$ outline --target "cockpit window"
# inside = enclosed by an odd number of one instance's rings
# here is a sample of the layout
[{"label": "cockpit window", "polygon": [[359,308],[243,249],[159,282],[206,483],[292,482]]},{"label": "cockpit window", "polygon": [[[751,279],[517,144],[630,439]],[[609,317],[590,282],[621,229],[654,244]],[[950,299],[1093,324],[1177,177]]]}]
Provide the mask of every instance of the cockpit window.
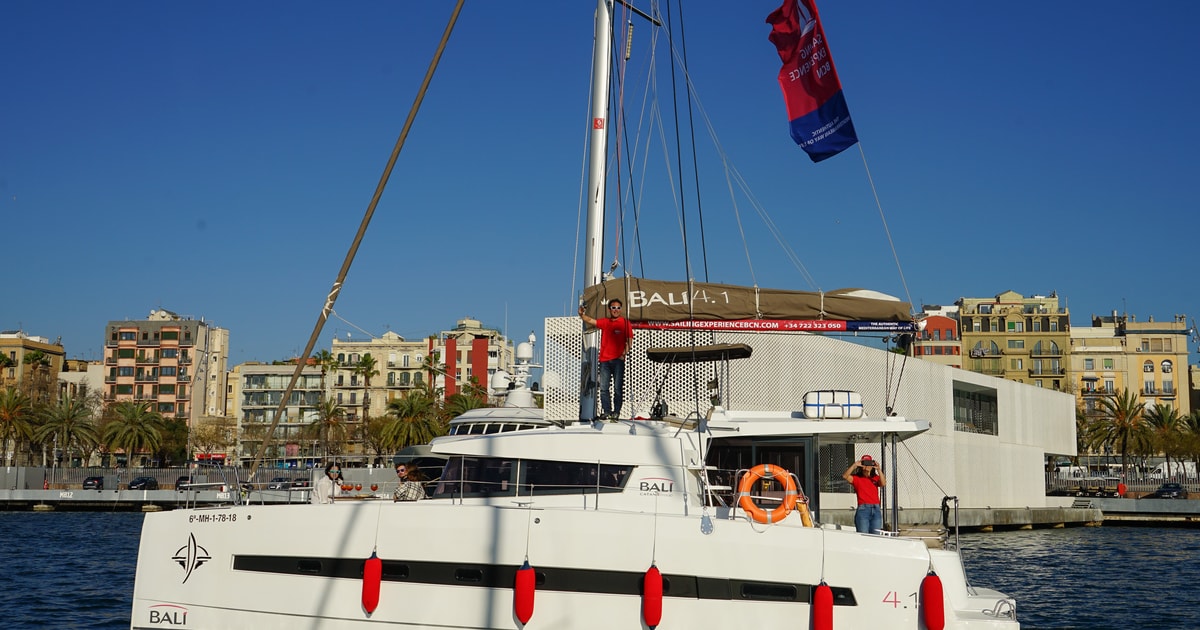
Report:
[{"label": "cockpit window", "polygon": [[442,497],[532,496],[539,495],[621,492],[633,468],[629,466],[592,463],[560,462],[540,460],[518,460],[499,458],[451,457],[447,462],[432,494],[435,498]]}]

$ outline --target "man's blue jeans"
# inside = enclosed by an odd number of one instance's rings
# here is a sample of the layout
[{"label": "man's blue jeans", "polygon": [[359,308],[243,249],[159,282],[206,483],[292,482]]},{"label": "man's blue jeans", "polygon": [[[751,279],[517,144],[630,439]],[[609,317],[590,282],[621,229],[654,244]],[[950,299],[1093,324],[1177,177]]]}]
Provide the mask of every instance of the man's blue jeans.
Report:
[{"label": "man's blue jeans", "polygon": [[[601,410],[604,415],[615,414],[620,414],[623,399],[624,359],[620,358],[599,363],[599,370]],[[610,399],[610,385],[614,391],[615,397]]]},{"label": "man's blue jeans", "polygon": [[854,519],[857,532],[864,533],[877,533],[882,530],[882,513],[880,504],[863,504],[858,506]]}]

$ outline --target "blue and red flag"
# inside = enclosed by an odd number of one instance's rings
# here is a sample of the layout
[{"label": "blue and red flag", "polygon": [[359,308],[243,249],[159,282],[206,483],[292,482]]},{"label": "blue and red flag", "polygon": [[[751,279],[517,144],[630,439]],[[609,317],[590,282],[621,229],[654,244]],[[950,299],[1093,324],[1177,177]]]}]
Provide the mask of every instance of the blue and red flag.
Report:
[{"label": "blue and red flag", "polygon": [[769,38],[775,45],[783,63],[778,78],[783,91],[790,124],[790,135],[815,163],[833,156],[858,142],[837,73],[832,60],[814,0],[784,0],[782,6],[770,14],[766,21],[774,27]]}]

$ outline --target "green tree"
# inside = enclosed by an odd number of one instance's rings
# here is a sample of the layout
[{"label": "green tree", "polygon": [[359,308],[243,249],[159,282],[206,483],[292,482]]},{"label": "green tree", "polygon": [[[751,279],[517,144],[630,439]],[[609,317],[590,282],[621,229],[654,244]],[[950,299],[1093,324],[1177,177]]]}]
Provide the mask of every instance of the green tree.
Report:
[{"label": "green tree", "polygon": [[221,417],[207,417],[200,420],[191,434],[192,443],[202,454],[211,455],[216,452],[224,452],[235,443],[236,424],[233,419]]},{"label": "green tree", "polygon": [[1172,457],[1177,457],[1185,453],[1185,446],[1183,440],[1186,428],[1185,418],[1179,415],[1178,410],[1170,406],[1159,403],[1155,403],[1152,407],[1145,412],[1145,418],[1151,438],[1152,447],[1165,456],[1168,471],[1171,470]]},{"label": "green tree", "polygon": [[1144,414],[1144,405],[1140,402],[1138,394],[1127,389],[1123,389],[1099,400],[1099,415],[1090,426],[1088,443],[1090,447],[1107,446],[1120,454],[1123,474],[1128,478],[1128,455],[1147,451],[1151,441],[1151,435]]},{"label": "green tree", "polygon": [[319,440],[323,457],[327,458],[331,455],[336,455],[340,454],[347,438],[348,430],[344,409],[331,400],[324,400],[317,407],[317,417],[309,426],[307,431],[310,436]]},{"label": "green tree", "polygon": [[326,379],[327,373],[337,368],[340,365],[335,356],[329,351],[323,349],[313,354],[313,358],[321,371],[321,395],[323,400],[326,394]]},{"label": "green tree", "polygon": [[54,404],[43,408],[40,414],[41,424],[34,432],[34,438],[44,443],[56,443],[58,448],[62,450],[66,462],[71,462],[71,452],[78,452],[81,456],[100,442],[100,435],[92,420],[92,411],[87,404],[85,399],[67,395]]},{"label": "green tree", "polygon": [[34,411],[31,399],[27,395],[13,387],[7,387],[0,391],[0,445],[8,459],[8,466],[15,465],[14,459],[22,441],[30,438],[34,428]]},{"label": "green tree", "polygon": [[446,434],[446,425],[443,412],[439,406],[435,390],[426,386],[418,389],[411,390],[404,395],[389,402],[388,407],[388,415],[391,419],[384,429],[382,435],[388,447],[398,450],[408,446],[429,443],[433,438]]},{"label": "green tree", "polygon": [[34,350],[25,353],[21,363],[30,367],[30,371],[21,385],[32,400],[35,405],[51,404],[56,391],[54,378],[51,372],[51,357],[40,350]]},{"label": "green tree", "polygon": [[121,401],[114,405],[115,416],[105,427],[102,439],[111,451],[124,450],[129,460],[129,465],[133,465],[135,456],[140,453],[153,453],[158,451],[163,438],[164,418],[147,402]]},{"label": "green tree", "polygon": [[188,451],[188,438],[189,430],[186,418],[163,418],[161,428],[161,439],[158,448],[154,450],[159,466],[170,466],[176,463],[190,461],[191,455]]},{"label": "green tree", "polygon": [[448,396],[445,405],[445,415],[452,418],[473,409],[489,407],[486,390],[479,385],[477,377],[472,376],[461,392]]}]

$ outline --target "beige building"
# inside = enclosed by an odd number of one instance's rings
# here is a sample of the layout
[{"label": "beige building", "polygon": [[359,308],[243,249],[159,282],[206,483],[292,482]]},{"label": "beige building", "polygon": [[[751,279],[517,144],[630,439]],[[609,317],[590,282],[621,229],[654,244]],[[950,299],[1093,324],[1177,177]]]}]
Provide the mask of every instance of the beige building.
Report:
[{"label": "beige building", "polygon": [[[330,351],[339,365],[327,375],[329,392],[335,402],[346,410],[348,420],[352,423],[360,422],[365,409],[368,419],[385,415],[388,403],[407,391],[424,386],[428,381],[428,373],[423,369],[430,345],[429,340],[409,341],[390,331],[377,338],[363,339],[333,339]],[[374,370],[379,373],[368,378],[355,368],[368,353],[375,362]]]},{"label": "beige building", "polygon": [[109,321],[106,328],[105,355],[105,400],[109,403],[123,401],[149,401],[163,417],[183,419],[191,429],[201,416],[224,416],[226,366],[228,359],[228,332],[204,321],[185,318],[165,310],[152,310],[146,320]]},{"label": "beige building", "polygon": [[1072,381],[1068,372],[1068,357],[1070,350],[1070,325],[1068,309],[1060,304],[1056,294],[1024,296],[1011,290],[990,298],[962,298],[958,301],[962,341],[964,369],[1059,391],[1067,391]]},{"label": "beige building", "polygon": [[[60,341],[51,342],[48,338],[29,335],[20,330],[0,332],[0,356],[2,360],[0,371],[0,387],[14,387],[42,402],[50,402],[57,390],[57,375],[64,370],[65,350]],[[31,354],[43,358],[38,362],[27,362],[26,357]]]}]

